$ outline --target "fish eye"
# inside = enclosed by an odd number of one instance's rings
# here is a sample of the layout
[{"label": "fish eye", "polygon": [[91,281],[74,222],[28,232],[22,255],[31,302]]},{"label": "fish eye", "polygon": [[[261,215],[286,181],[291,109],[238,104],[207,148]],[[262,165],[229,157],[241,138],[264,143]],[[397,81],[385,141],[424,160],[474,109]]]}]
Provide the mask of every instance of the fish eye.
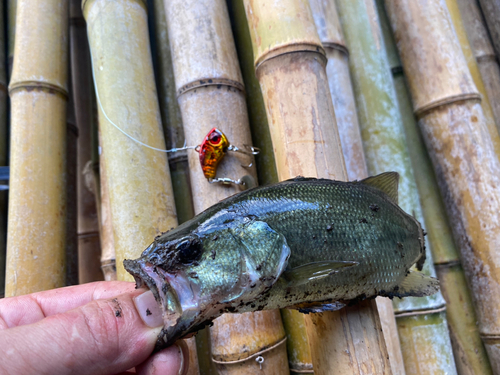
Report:
[{"label": "fish eye", "polygon": [[179,260],[183,264],[190,264],[199,259],[201,252],[201,244],[197,241],[190,240],[186,239],[177,244],[175,249],[178,253]]}]

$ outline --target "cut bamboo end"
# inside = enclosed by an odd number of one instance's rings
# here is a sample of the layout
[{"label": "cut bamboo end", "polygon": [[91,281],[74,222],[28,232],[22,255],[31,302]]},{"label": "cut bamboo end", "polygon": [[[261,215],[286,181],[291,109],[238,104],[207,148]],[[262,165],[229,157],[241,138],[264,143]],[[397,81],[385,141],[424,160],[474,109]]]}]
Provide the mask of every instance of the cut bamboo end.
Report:
[{"label": "cut bamboo end", "polygon": [[445,311],[428,314],[397,317],[397,323],[400,334],[401,345],[403,353],[407,353],[404,358],[406,375],[429,375],[439,373],[447,373],[452,374],[456,373],[455,365],[452,358],[447,353],[447,346],[441,339],[448,336],[448,330],[446,324]]},{"label": "cut bamboo end", "polygon": [[[87,23],[93,61],[99,110],[99,121],[105,158],[114,234],[116,255],[117,276],[119,280],[133,281],[133,277],[123,269],[123,260],[137,258],[146,246],[159,234],[177,225],[177,221],[167,160],[165,154],[141,145],[122,134],[109,120],[126,132],[147,145],[161,149],[166,149],[162,133],[148,37],[147,18],[145,6],[142,1],[126,1],[88,0],[83,3],[83,10]],[[125,104],[128,110],[122,111]]]},{"label": "cut bamboo end", "polygon": [[290,371],[295,374],[304,374],[313,373],[313,368],[309,342],[307,336],[304,315],[296,310],[288,309],[282,309],[281,314],[284,328],[286,332],[287,342],[286,341]]}]

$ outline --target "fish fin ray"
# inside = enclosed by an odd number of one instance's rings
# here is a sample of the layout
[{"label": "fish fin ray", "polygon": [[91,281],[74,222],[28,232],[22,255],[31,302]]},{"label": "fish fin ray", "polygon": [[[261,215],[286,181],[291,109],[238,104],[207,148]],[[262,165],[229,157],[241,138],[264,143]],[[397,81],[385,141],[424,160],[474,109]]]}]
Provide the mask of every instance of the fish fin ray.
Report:
[{"label": "fish fin ray", "polygon": [[411,296],[418,297],[429,296],[439,291],[439,281],[435,278],[425,275],[417,271],[411,271],[411,269],[406,277],[397,288],[394,293],[394,295],[400,297]]},{"label": "fish fin ray", "polygon": [[288,283],[289,286],[298,286],[327,277],[342,270],[359,264],[358,262],[350,261],[320,261],[305,264],[283,272],[283,276]]},{"label": "fish fin ray", "polygon": [[336,311],[346,306],[344,303],[337,301],[323,302],[310,302],[302,303],[295,305],[287,307],[289,309],[296,309],[300,312],[306,314],[312,313],[316,313],[328,311]]},{"label": "fish fin ray", "polygon": [[386,172],[378,175],[366,178],[357,183],[370,186],[376,188],[384,193],[389,196],[394,203],[398,204],[398,196],[399,174],[396,172]]}]

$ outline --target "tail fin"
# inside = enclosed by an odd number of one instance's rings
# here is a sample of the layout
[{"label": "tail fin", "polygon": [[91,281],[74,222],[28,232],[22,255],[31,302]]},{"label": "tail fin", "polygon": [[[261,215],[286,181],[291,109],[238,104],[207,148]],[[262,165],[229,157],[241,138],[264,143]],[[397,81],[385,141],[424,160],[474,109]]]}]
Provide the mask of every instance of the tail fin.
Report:
[{"label": "tail fin", "polygon": [[429,296],[439,291],[439,281],[436,279],[425,275],[419,272],[413,271],[409,271],[409,273],[399,286],[395,291],[394,295],[400,297],[412,296],[417,297]]}]

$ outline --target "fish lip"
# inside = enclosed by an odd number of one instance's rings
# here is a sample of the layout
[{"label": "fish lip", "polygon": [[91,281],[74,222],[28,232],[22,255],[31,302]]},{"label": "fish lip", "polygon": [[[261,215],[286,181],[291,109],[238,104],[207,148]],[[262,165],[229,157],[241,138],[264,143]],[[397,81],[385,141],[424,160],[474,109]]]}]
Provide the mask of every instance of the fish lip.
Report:
[{"label": "fish lip", "polygon": [[148,289],[152,291],[156,301],[161,305],[163,310],[163,304],[160,296],[159,291],[153,278],[144,270],[143,265],[146,261],[140,259],[135,260],[131,260],[127,259],[123,262],[125,270],[129,272],[133,276],[136,283],[136,290],[142,287],[145,285]]}]

